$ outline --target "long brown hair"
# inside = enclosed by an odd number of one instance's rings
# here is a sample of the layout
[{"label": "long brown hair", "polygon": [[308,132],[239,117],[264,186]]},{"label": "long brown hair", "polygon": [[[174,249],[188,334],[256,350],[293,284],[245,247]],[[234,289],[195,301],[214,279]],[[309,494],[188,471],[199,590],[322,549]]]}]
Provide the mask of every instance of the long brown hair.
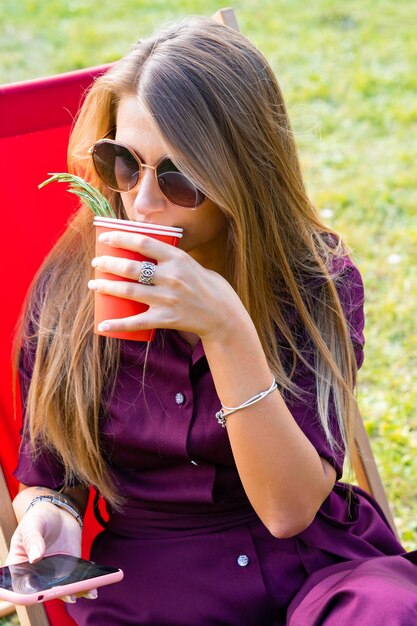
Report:
[{"label": "long brown hair", "polygon": [[[118,216],[126,218],[120,198],[95,179],[87,152],[93,142],[115,127],[118,103],[124,95],[137,95],[152,114],[180,169],[225,212],[229,226],[228,278],[253,319],[271,368],[282,388],[289,393],[299,393],[293,381],[295,366],[300,360],[316,374],[319,418],[331,446],[337,446],[329,425],[329,401],[333,399],[345,449],[350,451],[356,406],[353,394],[356,366],[349,333],[330,269],[334,258],[347,253],[337,235],[323,225],[304,188],[293,132],[278,83],[265,58],[244,36],[209,19],[195,18],[174,25],[135,45],[129,54],[98,79],[89,91],[74,128],[69,145],[70,170],[89,178],[110,199]],[[32,441],[52,446],[63,459],[68,479],[73,475],[94,486],[112,503],[120,501],[108,472],[100,445],[101,400],[104,389],[114,381],[118,365],[119,342],[93,336],[93,300],[87,286],[94,249],[94,235],[89,210],[82,206],[40,270],[22,329],[33,328],[38,347],[27,404]],[[314,347],[314,361],[307,359],[288,320],[289,308],[295,311]],[[292,355],[292,368],[284,365],[277,339],[278,334]],[[313,301],[309,285],[317,279],[321,286]],[[36,311],[35,300],[42,291],[41,311]]]}]

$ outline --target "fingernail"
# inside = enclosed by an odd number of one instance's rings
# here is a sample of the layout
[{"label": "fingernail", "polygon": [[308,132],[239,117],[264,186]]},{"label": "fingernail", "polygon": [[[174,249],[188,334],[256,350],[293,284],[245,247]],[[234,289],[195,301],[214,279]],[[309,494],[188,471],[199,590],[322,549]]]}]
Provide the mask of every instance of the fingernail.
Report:
[{"label": "fingernail", "polygon": [[98,260],[99,259],[95,258],[91,261],[91,265],[94,267],[97,267],[98,265]]},{"label": "fingernail", "polygon": [[61,597],[61,600],[67,603],[76,603],[76,596],[74,595],[67,595]]},{"label": "fingernail", "polygon": [[36,560],[40,559],[42,555],[42,554],[39,547],[35,545],[34,545],[29,549],[28,558],[30,563],[32,563]]},{"label": "fingernail", "polygon": [[98,240],[102,242],[109,242],[110,240],[110,238],[108,234],[107,233],[103,233],[99,235]]},{"label": "fingernail", "polygon": [[107,322],[100,322],[97,327],[98,331],[103,332],[101,331],[106,331],[110,330],[110,324]]},{"label": "fingernail", "polygon": [[88,284],[88,288],[92,290],[97,290],[97,284],[95,280],[89,280]]}]

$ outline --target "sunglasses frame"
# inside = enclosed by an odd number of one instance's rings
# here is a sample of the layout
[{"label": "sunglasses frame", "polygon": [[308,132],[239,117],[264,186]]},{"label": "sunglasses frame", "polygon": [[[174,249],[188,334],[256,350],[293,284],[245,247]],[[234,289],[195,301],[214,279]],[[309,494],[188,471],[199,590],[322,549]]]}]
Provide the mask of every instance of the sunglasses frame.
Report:
[{"label": "sunglasses frame", "polygon": [[[173,205],[180,208],[188,210],[195,210],[201,207],[207,199],[207,196],[201,192],[196,185],[180,171],[179,172],[186,180],[190,182],[203,197],[202,201],[198,205],[190,207],[177,204],[174,202],[166,195],[161,187],[158,177],[157,170],[160,164],[167,160],[172,160],[168,155],[164,155],[154,166],[146,164],[135,150],[125,143],[111,139],[105,136],[94,143],[88,150],[88,152],[91,156],[96,174],[105,185],[113,191],[120,193],[129,193],[139,187],[142,180],[143,170],[145,168],[150,169],[154,171],[157,184],[160,191],[167,200]],[[136,184],[131,189],[124,191],[113,187],[107,184],[100,175],[95,165],[94,158],[94,148],[100,144],[111,144],[125,148],[134,159],[138,166],[138,179]]]}]

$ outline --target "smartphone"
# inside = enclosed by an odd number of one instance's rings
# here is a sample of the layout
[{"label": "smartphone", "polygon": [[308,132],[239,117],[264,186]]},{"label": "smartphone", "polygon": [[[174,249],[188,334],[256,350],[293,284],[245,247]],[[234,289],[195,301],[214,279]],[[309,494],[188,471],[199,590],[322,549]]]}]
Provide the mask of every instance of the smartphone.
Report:
[{"label": "smartphone", "polygon": [[42,602],[65,595],[75,594],[120,581],[123,577],[123,572],[119,569],[102,565],[66,554],[53,554],[45,557],[37,563],[24,562],[0,568],[0,599],[19,605],[30,605]]}]

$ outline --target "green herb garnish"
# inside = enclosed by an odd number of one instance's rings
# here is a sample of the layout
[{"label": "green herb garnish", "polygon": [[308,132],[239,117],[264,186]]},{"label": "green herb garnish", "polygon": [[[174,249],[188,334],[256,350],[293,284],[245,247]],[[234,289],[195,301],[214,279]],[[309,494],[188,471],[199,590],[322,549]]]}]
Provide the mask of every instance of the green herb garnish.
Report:
[{"label": "green herb garnish", "polygon": [[82,202],[88,206],[92,210],[95,215],[112,218],[117,218],[109,202],[97,189],[80,177],[69,173],[47,173],[51,177],[38,185],[39,189],[47,185],[52,182],[62,182],[69,183],[70,187],[67,191],[76,195],[80,198]]}]

